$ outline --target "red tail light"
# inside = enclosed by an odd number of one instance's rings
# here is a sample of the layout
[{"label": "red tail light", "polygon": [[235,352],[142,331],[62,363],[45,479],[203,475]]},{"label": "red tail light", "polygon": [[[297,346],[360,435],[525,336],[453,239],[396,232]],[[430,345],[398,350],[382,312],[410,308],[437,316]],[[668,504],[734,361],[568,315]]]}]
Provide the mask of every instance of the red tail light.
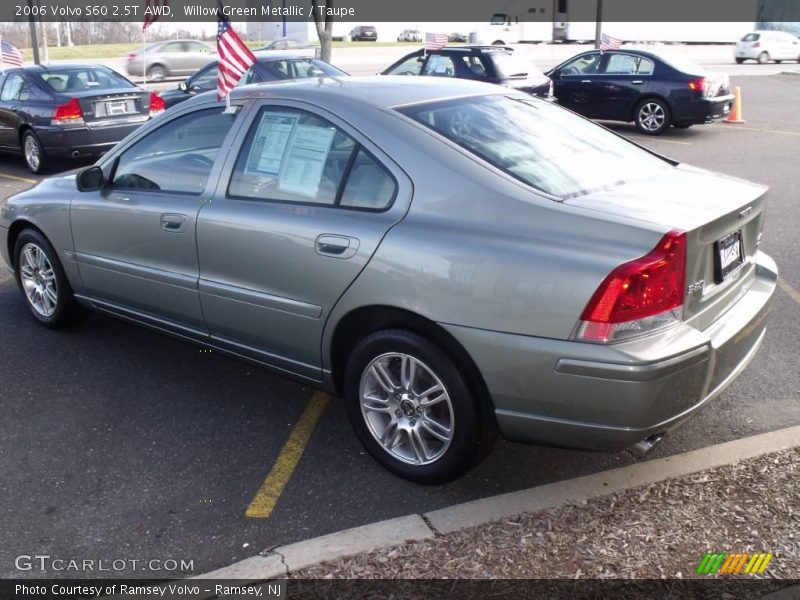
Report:
[{"label": "red tail light", "polygon": [[164,100],[158,95],[151,91],[150,96],[150,116],[152,117],[166,110],[166,106]]},{"label": "red tail light", "polygon": [[134,52],[130,52],[129,54],[128,52],[126,59],[129,61],[136,57],[138,53]]},{"label": "red tail light", "polygon": [[689,81],[689,88],[694,91],[703,91],[705,87],[705,78],[697,78]]},{"label": "red tail light", "polygon": [[52,125],[83,125],[84,123],[82,110],[78,101],[76,98],[72,98],[67,103],[57,106],[52,117],[51,122]]},{"label": "red tail light", "polygon": [[678,322],[682,319],[686,272],[686,233],[673,231],[665,235],[651,252],[644,256],[619,266],[606,277],[594,294],[582,314],[574,337],[578,340],[605,343],[625,339],[650,332]]}]

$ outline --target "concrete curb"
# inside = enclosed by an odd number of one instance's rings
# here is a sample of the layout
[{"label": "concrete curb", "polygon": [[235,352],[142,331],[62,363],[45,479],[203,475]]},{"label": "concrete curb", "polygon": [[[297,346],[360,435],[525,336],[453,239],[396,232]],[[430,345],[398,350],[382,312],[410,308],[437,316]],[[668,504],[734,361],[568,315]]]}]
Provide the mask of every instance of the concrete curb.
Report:
[{"label": "concrete curb", "polygon": [[289,573],[320,563],[409,542],[433,538],[438,534],[445,534],[488,523],[560,506],[666,480],[800,446],[800,426],[795,426],[661,459],[638,463],[599,473],[460,504],[419,515],[404,516],[354,528],[276,548],[269,555],[252,557],[195,578],[258,581],[286,577]]}]

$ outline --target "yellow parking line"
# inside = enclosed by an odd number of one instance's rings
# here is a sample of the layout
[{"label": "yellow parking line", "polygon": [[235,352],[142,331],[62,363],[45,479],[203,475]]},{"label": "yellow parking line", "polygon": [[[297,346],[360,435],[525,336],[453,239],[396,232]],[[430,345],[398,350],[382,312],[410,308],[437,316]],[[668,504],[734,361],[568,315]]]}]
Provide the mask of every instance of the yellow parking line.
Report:
[{"label": "yellow parking line", "polygon": [[32,184],[37,183],[37,180],[2,173],[0,173],[0,177]]},{"label": "yellow parking line", "polygon": [[712,126],[716,129],[723,129],[733,131],[747,131],[771,133],[794,136],[800,136],[800,131],[791,131],[767,129],[752,127],[740,127],[720,124]]},{"label": "yellow parking line", "polygon": [[272,468],[248,507],[244,516],[254,518],[266,518],[270,516],[281,496],[284,489],[294,472],[303,454],[317,423],[331,397],[322,392],[316,392],[307,406],[291,433]]},{"label": "yellow parking line", "polygon": [[788,295],[795,301],[800,305],[800,293],[789,284],[783,279],[779,277],[778,282],[778,286]]},{"label": "yellow parking line", "polygon": [[627,136],[634,140],[651,142],[668,143],[682,145],[693,145],[689,142],[680,141],[674,140],[669,140],[661,138],[648,137],[640,136],[635,136],[631,135]]}]

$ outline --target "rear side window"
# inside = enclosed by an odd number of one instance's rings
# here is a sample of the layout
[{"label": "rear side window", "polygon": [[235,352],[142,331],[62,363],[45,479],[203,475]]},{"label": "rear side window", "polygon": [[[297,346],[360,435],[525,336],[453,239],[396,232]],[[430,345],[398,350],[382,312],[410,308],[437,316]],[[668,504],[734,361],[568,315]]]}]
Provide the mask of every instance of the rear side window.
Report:
[{"label": "rear side window", "polygon": [[647,75],[652,74],[654,66],[653,61],[643,57],[624,54],[614,54],[609,57],[605,70],[605,74],[640,75]]},{"label": "rear side window", "polygon": [[749,33],[743,37],[741,41],[747,42],[758,41],[760,38],[760,34],[754,33]]},{"label": "rear side window", "polygon": [[455,77],[456,69],[453,59],[449,56],[435,54],[430,56],[423,70],[422,74],[428,76],[440,76]]},{"label": "rear side window", "polygon": [[0,100],[6,101],[15,100],[23,100],[28,99],[29,95],[28,89],[22,77],[17,74],[11,74],[6,80],[0,93]]},{"label": "rear side window", "polygon": [[281,107],[265,107],[259,114],[248,133],[237,160],[229,185],[228,195],[236,198],[347,207],[370,210],[384,210],[393,202],[397,184],[384,167],[351,137],[327,120],[305,111]]},{"label": "rear side window", "polygon": [[236,116],[224,113],[218,108],[195,112],[173,119],[134,144],[121,155],[115,171],[112,186],[116,188],[198,194],[204,190],[211,168],[214,164],[222,144]]}]

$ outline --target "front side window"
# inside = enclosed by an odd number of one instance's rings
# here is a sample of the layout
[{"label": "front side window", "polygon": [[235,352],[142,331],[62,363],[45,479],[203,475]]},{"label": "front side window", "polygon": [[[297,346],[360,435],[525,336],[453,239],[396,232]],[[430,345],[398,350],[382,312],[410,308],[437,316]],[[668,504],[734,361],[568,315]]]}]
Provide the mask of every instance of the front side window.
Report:
[{"label": "front side window", "polygon": [[602,59],[602,54],[598,52],[581,56],[567,63],[561,68],[561,72],[565,75],[588,75],[597,73]]},{"label": "front side window", "polygon": [[404,75],[413,76],[420,75],[424,60],[421,55],[413,55],[387,70],[385,74],[392,75]]},{"label": "front side window", "polygon": [[204,190],[211,168],[214,164],[222,144],[236,116],[224,113],[218,108],[194,112],[169,121],[128,148],[120,157],[113,178],[112,187],[116,188],[198,194]]},{"label": "front side window", "polygon": [[395,182],[384,168],[351,137],[328,121],[305,111],[281,107],[265,107],[258,116],[249,131],[238,157],[230,182],[228,192],[231,197],[248,199],[317,204],[332,206],[338,205],[355,208],[384,210],[392,201],[395,193]]},{"label": "front side window", "polygon": [[213,89],[216,87],[218,75],[218,69],[216,65],[214,65],[199,73],[191,80],[190,88],[196,86],[203,90],[208,90]]},{"label": "front side window", "polygon": [[644,178],[669,167],[669,163],[650,154],[621,138],[590,122],[548,102],[521,95],[491,95],[444,101],[400,108],[400,112],[442,135],[501,170],[533,187],[555,196],[570,197]]},{"label": "front side window", "polygon": [[432,76],[440,76],[455,77],[456,68],[451,56],[439,55],[430,55],[423,71],[423,75]]}]

